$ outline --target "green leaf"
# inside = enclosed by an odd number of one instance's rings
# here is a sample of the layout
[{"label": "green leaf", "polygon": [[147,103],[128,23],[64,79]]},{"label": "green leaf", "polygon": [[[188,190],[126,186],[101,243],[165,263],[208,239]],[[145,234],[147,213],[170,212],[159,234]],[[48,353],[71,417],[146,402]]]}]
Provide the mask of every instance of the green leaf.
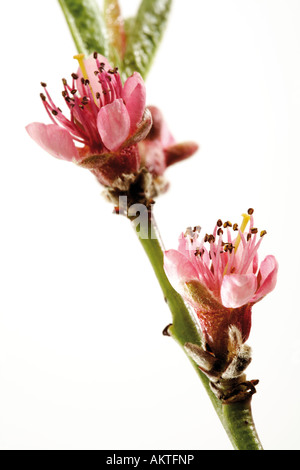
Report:
[{"label": "green leaf", "polygon": [[145,79],[153,59],[162,38],[170,11],[172,0],[142,0],[135,19],[131,19],[127,25],[130,29],[127,39],[127,49],[124,58],[124,69],[127,75],[131,75],[134,71],[138,71]]},{"label": "green leaf", "polygon": [[107,43],[103,19],[97,3],[95,0],[58,0],[64,14],[74,41],[78,52],[88,55],[96,51],[105,56],[108,55]]}]

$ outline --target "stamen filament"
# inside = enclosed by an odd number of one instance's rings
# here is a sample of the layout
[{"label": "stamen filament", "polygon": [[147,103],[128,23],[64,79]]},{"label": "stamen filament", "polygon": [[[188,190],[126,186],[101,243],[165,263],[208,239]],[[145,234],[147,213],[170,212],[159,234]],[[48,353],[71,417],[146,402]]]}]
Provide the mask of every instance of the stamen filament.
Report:
[{"label": "stamen filament", "polygon": [[[244,232],[251,217],[250,215],[246,214],[242,214],[243,220],[236,239],[234,249],[234,253],[236,253],[239,245],[241,241],[241,235]],[[229,261],[228,261],[226,265],[224,270],[223,275],[224,277],[226,274],[228,269]]]}]

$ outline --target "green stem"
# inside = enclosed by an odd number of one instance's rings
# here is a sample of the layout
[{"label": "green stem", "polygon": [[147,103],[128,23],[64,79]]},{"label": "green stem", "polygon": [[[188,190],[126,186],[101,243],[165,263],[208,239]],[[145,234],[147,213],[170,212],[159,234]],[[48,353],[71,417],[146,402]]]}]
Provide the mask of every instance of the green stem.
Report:
[{"label": "green stem", "polygon": [[[172,316],[172,325],[167,329],[170,336],[177,341],[187,355],[183,347],[186,342],[201,345],[201,335],[190,311],[179,294],[172,287],[165,273],[163,266],[163,249],[158,230],[153,214],[149,211],[149,222],[147,226],[144,224],[136,224],[133,219],[133,226],[153,268],[163,293],[165,299],[170,309]],[[224,405],[215,395],[210,388],[209,381],[205,374],[201,372],[198,366],[187,356],[192,364],[203,384],[221,421],[235,450],[263,450],[255,428],[251,411],[251,399],[236,403]]]},{"label": "green stem", "polygon": [[251,399],[250,399],[235,403],[228,405],[223,405],[223,416],[228,427],[227,432],[235,449],[238,450],[263,450],[262,445],[257,434],[254,423],[251,408]]}]

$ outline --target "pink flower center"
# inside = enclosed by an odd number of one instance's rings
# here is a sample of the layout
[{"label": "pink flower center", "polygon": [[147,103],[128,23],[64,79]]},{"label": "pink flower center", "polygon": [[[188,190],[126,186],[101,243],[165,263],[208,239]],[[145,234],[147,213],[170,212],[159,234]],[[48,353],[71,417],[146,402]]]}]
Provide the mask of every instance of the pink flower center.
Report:
[{"label": "pink flower center", "polygon": [[105,64],[98,59],[97,53],[94,53],[95,65],[95,69],[94,73],[98,80],[99,85],[96,90],[92,88],[84,67],[81,55],[76,56],[81,67],[83,76],[79,77],[76,73],[72,73],[72,83],[70,87],[66,79],[62,79],[63,85],[62,95],[69,110],[70,114],[69,118],[65,117],[61,109],[55,105],[47,89],[46,83],[42,82],[41,84],[45,92],[40,94],[41,99],[48,114],[53,123],[64,127],[71,135],[73,139],[84,146],[88,146],[92,152],[98,153],[102,151],[104,146],[98,131],[97,124],[97,118],[100,108],[122,97],[122,82],[117,68],[105,70]]},{"label": "pink flower center", "polygon": [[[258,269],[258,259],[257,252],[263,237],[267,232],[264,230],[260,232],[260,236],[258,240],[258,229],[254,226],[253,213],[253,209],[249,209],[247,214],[243,214],[243,220],[240,228],[237,223],[233,224],[229,221],[223,223],[219,218],[212,234],[206,234],[201,241],[199,240],[200,228],[196,227],[192,230],[190,227],[185,234],[187,248],[201,278],[209,290],[219,297],[222,280],[225,275],[256,273]],[[250,221],[248,232],[244,231]],[[234,231],[238,234],[236,236],[232,235]],[[207,243],[209,247],[205,246]]]}]

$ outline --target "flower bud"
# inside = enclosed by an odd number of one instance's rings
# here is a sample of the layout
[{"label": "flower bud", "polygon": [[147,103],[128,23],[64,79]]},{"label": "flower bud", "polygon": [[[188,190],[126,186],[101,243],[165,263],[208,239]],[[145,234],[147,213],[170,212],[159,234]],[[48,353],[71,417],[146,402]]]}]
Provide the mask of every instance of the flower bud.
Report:
[{"label": "flower bud", "polygon": [[146,167],[154,176],[158,177],[163,175],[167,167],[191,156],[199,149],[198,145],[194,142],[190,142],[176,143],[176,142],[167,125],[160,110],[154,106],[147,106],[152,115],[153,124],[149,133],[145,139],[139,143],[139,148],[141,156],[141,165]]}]

